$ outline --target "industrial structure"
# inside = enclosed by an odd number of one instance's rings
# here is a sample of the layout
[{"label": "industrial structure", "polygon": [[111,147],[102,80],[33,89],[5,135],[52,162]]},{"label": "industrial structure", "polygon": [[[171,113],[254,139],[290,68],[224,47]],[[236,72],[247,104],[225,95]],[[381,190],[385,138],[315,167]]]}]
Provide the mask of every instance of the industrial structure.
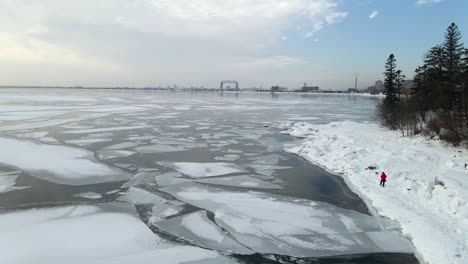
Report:
[{"label": "industrial structure", "polygon": [[274,86],[271,87],[271,92],[286,92],[288,88],[284,87],[281,87],[278,85]]},{"label": "industrial structure", "polygon": [[319,91],[319,87],[317,86],[307,86],[307,83],[304,83],[304,85],[301,89],[300,92],[315,92]]},{"label": "industrial structure", "polygon": [[[237,81],[229,80],[223,80],[225,81],[221,81],[220,86],[220,90],[222,91],[226,90],[227,91],[238,91],[240,90],[239,85]],[[225,87],[226,84],[233,84],[236,86],[233,88],[228,85],[225,89]]]}]

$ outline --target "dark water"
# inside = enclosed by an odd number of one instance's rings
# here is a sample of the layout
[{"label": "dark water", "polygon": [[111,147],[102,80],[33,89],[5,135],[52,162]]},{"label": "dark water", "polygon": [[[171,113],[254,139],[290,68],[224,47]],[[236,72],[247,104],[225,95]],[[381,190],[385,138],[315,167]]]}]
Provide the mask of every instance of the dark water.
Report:
[{"label": "dark water", "polygon": [[[98,118],[85,119],[68,124],[25,131],[16,130],[0,132],[0,135],[13,136],[20,132],[45,131],[61,145],[77,146],[66,141],[79,139],[88,135],[63,133],[70,130],[66,125],[96,128],[118,126],[129,126],[141,123],[148,124],[152,127],[135,130],[105,132],[100,136],[111,141],[79,146],[93,152],[97,158],[104,147],[126,142],[132,137],[147,137],[148,139],[135,140],[139,146],[152,145],[151,140],[169,140],[190,139],[191,144],[203,143],[207,146],[194,146],[184,151],[176,152],[136,154],[120,158],[100,159],[101,162],[118,167],[131,174],[135,174],[139,168],[157,169],[161,174],[169,169],[159,165],[158,161],[213,162],[215,158],[228,154],[240,155],[235,163],[240,165],[252,163],[252,158],[272,154],[280,160],[275,165],[289,168],[275,170],[271,176],[278,183],[285,187],[281,190],[260,190],[270,193],[325,202],[344,208],[368,214],[369,210],[361,199],[349,189],[341,178],[331,174],[297,156],[286,153],[282,148],[290,144],[297,144],[298,139],[280,134],[278,129],[271,127],[272,123],[287,120],[326,123],[334,121],[351,120],[359,122],[371,122],[375,120],[374,111],[376,100],[372,98],[337,96],[276,96],[249,94],[221,94],[207,93],[197,94],[103,91],[92,93],[88,91],[67,91],[64,95],[82,98],[99,98],[95,103],[75,99],[65,102],[49,100],[35,101],[26,95],[23,100],[7,104],[27,106],[70,105],[88,107],[105,105],[136,106],[152,103],[164,107],[164,109],[149,108],[142,112],[125,112]],[[117,182],[72,186],[45,181],[22,172],[15,185],[30,187],[0,194],[0,210],[6,210],[86,203],[105,203],[114,202],[127,190],[121,187],[124,182]],[[418,263],[414,256],[405,254],[371,254],[317,259],[308,258],[302,259],[281,256],[234,256],[238,260],[245,263]],[[102,198],[90,200],[76,195],[84,192],[94,192],[102,195]],[[180,243],[188,243],[163,232],[152,226],[152,230],[165,238]],[[143,221],[147,219],[151,206],[138,206],[138,211]],[[86,117],[89,113],[74,111],[66,115],[54,118]],[[46,97],[56,92],[44,90],[36,93]],[[120,102],[105,100],[109,96],[120,98],[126,101]],[[9,171],[17,169],[0,165],[0,170]],[[161,195],[157,187],[146,186]],[[10,91],[10,93],[24,95],[22,91]],[[246,189],[242,188],[216,186],[227,189]],[[243,166],[252,174],[256,173],[253,169]],[[197,209],[188,207],[183,213]],[[188,106],[184,111],[180,106]],[[172,145],[184,145],[180,142]]]}]

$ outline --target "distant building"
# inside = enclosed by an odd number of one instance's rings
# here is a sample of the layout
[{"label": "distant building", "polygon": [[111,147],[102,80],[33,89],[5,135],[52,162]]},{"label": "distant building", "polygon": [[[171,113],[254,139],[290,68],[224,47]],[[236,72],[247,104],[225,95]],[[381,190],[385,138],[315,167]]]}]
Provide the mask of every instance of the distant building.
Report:
[{"label": "distant building", "polygon": [[348,93],[359,93],[360,92],[359,89],[355,88],[348,88]]},{"label": "distant building", "polygon": [[304,83],[304,85],[301,89],[300,91],[303,92],[314,92],[319,91],[319,87],[317,86],[307,86],[307,83]]},{"label": "distant building", "polygon": [[281,87],[278,85],[276,86],[272,86],[271,89],[272,92],[286,92],[287,90],[287,88],[285,87]]},{"label": "distant building", "polygon": [[384,85],[383,81],[379,80],[377,80],[373,86],[368,87],[368,92],[372,94],[379,94],[384,92]]},{"label": "distant building", "polygon": [[380,91],[383,91],[384,89],[384,85],[383,81],[379,80],[378,79],[375,83],[375,88]]}]

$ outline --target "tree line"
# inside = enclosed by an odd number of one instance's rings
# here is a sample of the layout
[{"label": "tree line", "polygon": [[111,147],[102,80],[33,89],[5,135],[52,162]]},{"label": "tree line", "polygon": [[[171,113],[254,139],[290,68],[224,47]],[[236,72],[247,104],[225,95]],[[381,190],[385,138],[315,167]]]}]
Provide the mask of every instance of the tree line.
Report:
[{"label": "tree line", "polygon": [[433,47],[423,56],[423,65],[418,67],[415,71],[414,82],[410,96],[401,96],[401,91],[405,78],[401,70],[397,68],[395,55],[391,54],[388,58],[385,67],[384,93],[387,97],[378,105],[378,113],[384,125],[394,130],[401,130],[404,135],[414,135],[423,132],[457,144],[468,139],[468,50],[463,45],[461,33],[454,22],[447,29],[443,43]]}]

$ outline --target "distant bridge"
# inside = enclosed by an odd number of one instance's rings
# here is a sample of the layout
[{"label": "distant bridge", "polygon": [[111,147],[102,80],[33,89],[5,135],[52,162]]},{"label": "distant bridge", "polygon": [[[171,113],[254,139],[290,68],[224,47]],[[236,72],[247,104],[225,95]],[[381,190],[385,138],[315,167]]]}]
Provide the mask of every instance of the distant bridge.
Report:
[{"label": "distant bridge", "polygon": [[223,91],[226,89],[224,88],[225,84],[234,84],[235,86],[234,88],[230,88],[231,87],[227,86],[228,88],[226,90],[240,91],[238,90],[240,90],[238,82],[233,80],[223,80],[225,81],[221,81],[220,86],[220,90]]}]

